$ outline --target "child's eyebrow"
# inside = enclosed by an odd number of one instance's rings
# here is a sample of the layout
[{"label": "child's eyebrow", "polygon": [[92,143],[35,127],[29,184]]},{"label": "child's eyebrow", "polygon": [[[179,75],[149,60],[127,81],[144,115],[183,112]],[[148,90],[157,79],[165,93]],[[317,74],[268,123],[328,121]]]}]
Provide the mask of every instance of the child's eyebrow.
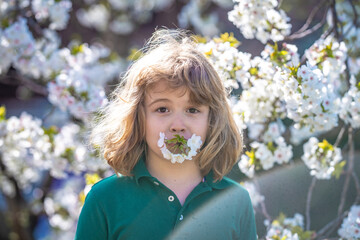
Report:
[{"label": "child's eyebrow", "polygon": [[159,98],[161,99],[157,99],[147,105],[150,107],[155,104],[159,102],[172,102],[168,99],[164,98]]}]

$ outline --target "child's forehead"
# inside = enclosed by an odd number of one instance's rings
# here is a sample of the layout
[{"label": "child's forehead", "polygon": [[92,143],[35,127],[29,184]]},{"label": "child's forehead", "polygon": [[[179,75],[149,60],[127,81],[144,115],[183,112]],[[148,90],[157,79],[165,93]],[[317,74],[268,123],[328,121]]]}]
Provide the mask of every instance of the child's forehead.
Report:
[{"label": "child's forehead", "polygon": [[197,93],[193,93],[187,86],[183,85],[173,86],[165,81],[160,81],[158,82],[153,84],[146,89],[145,98],[145,102],[149,103],[155,100],[160,99],[168,99],[180,98],[192,104],[199,105],[208,105],[203,102],[199,102],[193,95]]},{"label": "child's forehead", "polygon": [[172,94],[182,96],[188,93],[189,91],[189,89],[185,86],[184,85],[174,86],[170,85],[166,80],[160,80],[160,81],[153,83],[149,86],[147,87],[146,91],[147,95],[151,95],[168,94]]}]

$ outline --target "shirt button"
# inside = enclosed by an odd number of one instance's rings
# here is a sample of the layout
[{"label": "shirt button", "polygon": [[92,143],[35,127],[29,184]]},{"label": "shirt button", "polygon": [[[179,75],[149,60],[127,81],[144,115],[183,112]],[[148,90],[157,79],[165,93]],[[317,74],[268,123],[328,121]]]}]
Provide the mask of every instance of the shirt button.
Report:
[{"label": "shirt button", "polygon": [[159,185],[159,182],[154,181],[155,186],[156,185]]},{"label": "shirt button", "polygon": [[180,216],[179,220],[182,221],[183,219],[183,215],[180,215]]},{"label": "shirt button", "polygon": [[170,195],[168,198],[169,201],[172,202],[174,201],[174,196]]}]

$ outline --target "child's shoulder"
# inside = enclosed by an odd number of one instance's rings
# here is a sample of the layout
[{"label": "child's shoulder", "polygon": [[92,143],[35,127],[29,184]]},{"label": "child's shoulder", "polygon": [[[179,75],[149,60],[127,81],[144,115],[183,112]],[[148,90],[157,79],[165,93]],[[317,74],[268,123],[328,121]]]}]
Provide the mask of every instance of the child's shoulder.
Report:
[{"label": "child's shoulder", "polygon": [[223,177],[223,179],[222,179],[224,186],[226,183],[227,187],[225,188],[232,192],[238,194],[243,197],[248,197],[249,195],[248,191],[239,183],[227,177]]},{"label": "child's shoulder", "polygon": [[134,179],[134,177],[124,176],[119,176],[115,174],[113,175],[108,177],[101,180],[93,185],[90,192],[103,195],[104,194],[109,194],[120,191],[129,191],[130,189],[135,187],[136,183]]}]

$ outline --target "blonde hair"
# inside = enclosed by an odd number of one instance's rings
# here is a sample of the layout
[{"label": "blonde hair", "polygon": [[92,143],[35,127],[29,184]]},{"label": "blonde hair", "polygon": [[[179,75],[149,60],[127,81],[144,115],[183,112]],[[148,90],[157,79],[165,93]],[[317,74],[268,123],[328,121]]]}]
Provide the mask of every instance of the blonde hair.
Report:
[{"label": "blonde hair", "polygon": [[131,176],[134,167],[146,148],[145,135],[145,122],[144,99],[147,89],[162,80],[166,80],[170,87],[174,89],[185,86],[190,92],[190,101],[209,106],[209,127],[204,145],[196,158],[202,174],[205,175],[213,170],[215,180],[219,180],[228,173],[237,162],[243,147],[242,136],[233,119],[230,107],[227,100],[227,92],[219,76],[204,54],[197,50],[195,41],[182,30],[174,30],[162,29],[155,32],[143,49],[144,54],[128,69],[123,81],[112,93],[110,103],[102,112],[101,117],[97,119],[92,133],[92,143],[100,148],[101,152],[108,163],[115,171],[123,175]]}]

